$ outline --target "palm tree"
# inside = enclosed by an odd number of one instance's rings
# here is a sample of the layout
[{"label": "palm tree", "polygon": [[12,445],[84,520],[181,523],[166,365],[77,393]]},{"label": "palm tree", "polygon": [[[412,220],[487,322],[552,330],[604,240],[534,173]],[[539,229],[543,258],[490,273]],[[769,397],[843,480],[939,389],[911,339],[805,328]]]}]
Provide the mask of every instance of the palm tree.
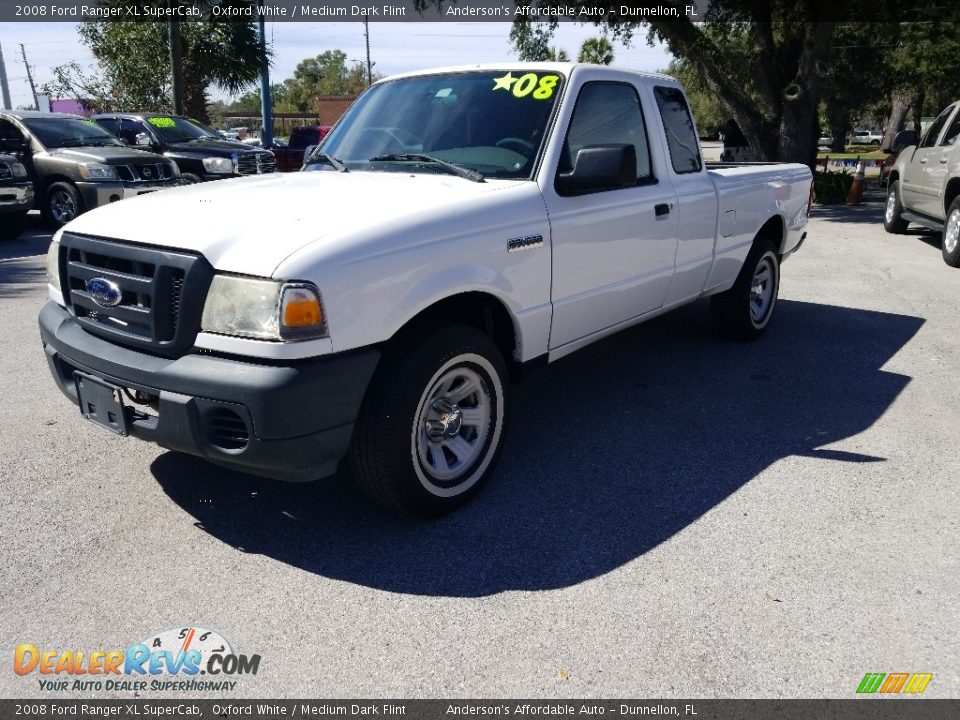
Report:
[{"label": "palm tree", "polygon": [[613,46],[607,38],[602,37],[591,37],[584,40],[581,46],[578,56],[578,62],[607,65],[611,64],[614,58]]}]

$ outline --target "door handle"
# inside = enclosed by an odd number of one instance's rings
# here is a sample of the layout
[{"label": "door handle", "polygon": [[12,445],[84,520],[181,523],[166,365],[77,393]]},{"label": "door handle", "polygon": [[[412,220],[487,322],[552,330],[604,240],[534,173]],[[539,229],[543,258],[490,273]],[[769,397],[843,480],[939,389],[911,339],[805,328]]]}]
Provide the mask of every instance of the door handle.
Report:
[{"label": "door handle", "polygon": [[919,161],[920,163],[921,164],[926,164],[927,162],[927,158],[923,158]]},{"label": "door handle", "polygon": [[654,208],[656,217],[664,216],[669,214],[670,210],[670,206],[666,203],[662,203],[660,204],[656,204]]},{"label": "door handle", "polygon": [[948,162],[948,158],[947,157],[943,157],[939,160],[940,164],[945,164]]}]

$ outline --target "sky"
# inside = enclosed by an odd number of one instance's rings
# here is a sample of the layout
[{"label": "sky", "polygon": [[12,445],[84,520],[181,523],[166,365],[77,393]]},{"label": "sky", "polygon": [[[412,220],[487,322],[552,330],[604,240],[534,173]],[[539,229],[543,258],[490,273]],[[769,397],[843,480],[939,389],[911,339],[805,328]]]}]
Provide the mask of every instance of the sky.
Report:
[{"label": "sky", "polygon": [[[516,60],[509,42],[510,24],[489,22],[403,22],[381,23],[370,22],[370,49],[375,71],[386,75],[438,66]],[[33,104],[19,44],[24,45],[38,91],[43,83],[52,79],[51,67],[75,60],[84,67],[93,65],[93,57],[79,39],[73,23],[0,23],[0,45],[8,77],[13,107]],[[267,22],[267,30],[275,55],[270,81],[277,82],[291,76],[295,67],[302,59],[315,56],[326,50],[341,49],[352,60],[365,60],[365,44],[362,22],[334,23]],[[663,46],[649,47],[642,32],[629,49],[616,42],[614,66],[646,71],[663,70],[668,64],[671,56]],[[594,26],[564,22],[558,30],[554,43],[575,59],[582,40],[598,33]],[[214,99],[228,99],[225,94],[213,92]]]}]

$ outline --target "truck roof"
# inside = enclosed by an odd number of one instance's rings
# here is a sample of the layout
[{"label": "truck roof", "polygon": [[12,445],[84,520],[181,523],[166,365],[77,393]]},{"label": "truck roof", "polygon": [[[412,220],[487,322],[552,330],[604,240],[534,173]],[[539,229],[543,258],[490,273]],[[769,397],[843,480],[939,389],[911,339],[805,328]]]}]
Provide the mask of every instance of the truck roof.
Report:
[{"label": "truck roof", "polygon": [[568,76],[578,68],[607,68],[613,73],[621,73],[639,76],[652,79],[667,80],[677,83],[676,79],[666,74],[586,63],[562,62],[529,62],[512,61],[500,63],[487,63],[467,65],[448,66],[395,74],[379,81],[383,82],[401,78],[460,72],[492,70],[502,70],[519,72],[539,69],[554,71]]},{"label": "truck roof", "polygon": [[18,119],[49,118],[72,119],[87,119],[82,116],[70,113],[29,111],[17,110],[0,110],[0,114],[7,115]]}]

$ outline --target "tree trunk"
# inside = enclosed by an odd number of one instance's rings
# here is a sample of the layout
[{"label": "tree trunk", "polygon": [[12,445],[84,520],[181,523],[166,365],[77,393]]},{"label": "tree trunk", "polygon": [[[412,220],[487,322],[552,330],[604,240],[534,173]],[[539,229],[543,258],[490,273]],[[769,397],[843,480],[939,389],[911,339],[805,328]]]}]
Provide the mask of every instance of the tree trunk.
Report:
[{"label": "tree trunk", "polygon": [[841,153],[845,151],[845,144],[846,134],[850,126],[849,109],[841,104],[839,100],[834,100],[827,103],[827,110],[830,134],[833,140],[830,149],[833,152]]},{"label": "tree trunk", "polygon": [[917,93],[913,92],[908,92],[898,91],[893,94],[892,101],[892,109],[886,125],[881,145],[883,149],[887,150],[893,146],[893,141],[897,133],[903,130],[910,109],[916,105],[918,98]]},{"label": "tree trunk", "polygon": [[919,137],[922,133],[921,132],[923,109],[925,101],[925,93],[922,89],[917,91],[916,98],[916,103],[913,107],[913,128]]}]

